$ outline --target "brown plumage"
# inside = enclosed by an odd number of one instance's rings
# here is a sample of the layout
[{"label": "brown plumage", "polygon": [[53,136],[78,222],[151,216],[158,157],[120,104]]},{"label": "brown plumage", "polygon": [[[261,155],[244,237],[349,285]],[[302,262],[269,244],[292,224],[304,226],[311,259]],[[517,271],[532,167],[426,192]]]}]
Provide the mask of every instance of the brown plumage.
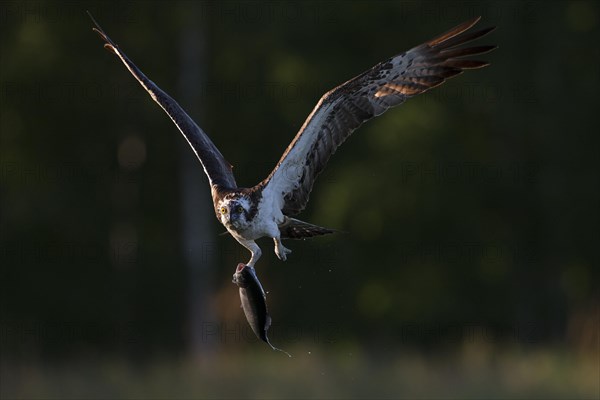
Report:
[{"label": "brown plumage", "polygon": [[437,86],[466,70],[484,67],[488,62],[467,58],[491,51],[496,46],[462,46],[489,33],[493,28],[470,32],[471,28],[479,21],[479,17],[459,25],[445,33],[405,52],[384,61],[323,95],[268,177],[252,188],[238,188],[232,172],[232,168],[209,138],[175,101],[142,73],[97,24],[94,29],[105,42],[104,46],[121,60],[129,71],[175,123],[199,159],[209,180],[216,216],[238,242],[253,254],[248,264],[252,268],[261,255],[261,251],[255,240],[265,236],[273,238],[277,256],[284,261],[291,251],[283,246],[281,239],[314,237],[334,231],[291,218],[305,208],[315,181],[339,146],[362,124],[410,98]]},{"label": "brown plumage", "polygon": [[473,32],[468,32],[481,18],[476,17],[425,43],[382,62],[365,72],[326,93],[320,100],[269,176],[260,184],[284,197],[283,213],[287,215],[296,215],[304,209],[315,181],[329,159],[352,132],[366,121],[381,114],[390,108],[401,104],[411,97],[424,92],[443,83],[446,79],[460,74],[463,70],[480,68],[488,65],[488,62],[461,58],[486,53],[492,50],[497,46],[458,47],[486,35],[495,28],[488,28]]}]

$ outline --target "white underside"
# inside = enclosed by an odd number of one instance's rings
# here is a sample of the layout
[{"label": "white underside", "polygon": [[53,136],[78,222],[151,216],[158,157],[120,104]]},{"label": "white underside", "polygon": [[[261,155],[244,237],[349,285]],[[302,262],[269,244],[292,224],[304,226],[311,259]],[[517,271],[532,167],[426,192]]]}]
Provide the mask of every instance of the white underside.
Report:
[{"label": "white underside", "polygon": [[252,221],[248,224],[237,228],[225,225],[230,234],[242,245],[248,249],[252,255],[247,265],[253,267],[260,257],[262,253],[260,247],[256,244],[255,240],[264,237],[269,237],[274,239],[275,247],[275,252],[280,259],[285,261],[287,254],[291,253],[290,249],[285,248],[281,242],[278,225],[284,222],[284,216],[281,211],[278,199],[264,192],[258,205],[258,210]]}]

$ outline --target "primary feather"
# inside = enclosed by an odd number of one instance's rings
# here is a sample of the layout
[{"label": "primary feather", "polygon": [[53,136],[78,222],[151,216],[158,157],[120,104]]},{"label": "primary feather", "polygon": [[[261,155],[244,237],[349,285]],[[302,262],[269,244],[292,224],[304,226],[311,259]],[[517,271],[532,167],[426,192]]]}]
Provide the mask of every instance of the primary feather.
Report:
[{"label": "primary feather", "polygon": [[200,161],[209,180],[216,216],[234,238],[251,252],[252,256],[247,265],[252,268],[261,255],[261,251],[255,240],[264,236],[273,238],[277,256],[284,261],[291,251],[283,246],[281,239],[312,237],[330,233],[335,231],[291,218],[305,208],[315,181],[334,152],[361,124],[412,97],[441,84],[448,78],[458,75],[464,70],[485,67],[488,62],[464,58],[489,52],[496,46],[460,47],[489,33],[493,28],[471,32],[470,28],[478,22],[479,17],[468,21],[431,40],[376,65],[372,68],[323,95],[268,177],[252,188],[238,188],[232,172],[232,168],[209,138],[188,115],[177,102],[144,75],[141,71],[107,35],[90,15],[95,25],[94,29],[105,42],[105,47],[118,57],[151,97],[168,114],[190,145]]},{"label": "primary feather", "polygon": [[279,203],[285,215],[296,215],[304,209],[315,181],[331,156],[350,134],[366,121],[383,113],[390,108],[401,104],[406,100],[443,83],[446,79],[458,75],[465,69],[480,68],[486,66],[488,62],[466,59],[462,57],[482,54],[493,50],[496,46],[483,46],[463,48],[457,47],[488,34],[494,28],[489,28],[474,32],[466,32],[479,21],[479,17],[462,24],[439,36],[417,47],[382,62],[365,72],[324,94],[269,176],[261,183],[267,192],[280,197]]}]

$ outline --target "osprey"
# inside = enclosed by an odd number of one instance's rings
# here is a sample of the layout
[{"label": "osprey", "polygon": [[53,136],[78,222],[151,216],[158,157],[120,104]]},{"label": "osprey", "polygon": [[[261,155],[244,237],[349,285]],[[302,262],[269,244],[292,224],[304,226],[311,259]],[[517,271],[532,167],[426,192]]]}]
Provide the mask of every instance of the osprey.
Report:
[{"label": "osprey", "polygon": [[188,115],[177,102],[146,77],[142,72],[108,36],[90,14],[96,31],[105,42],[104,47],[117,56],[153,99],[169,116],[181,132],[200,161],[209,180],[216,217],[236,240],[252,253],[247,266],[253,267],[261,255],[261,250],[255,241],[262,237],[273,238],[275,254],[284,262],[291,251],[282,245],[282,239],[302,239],[331,233],[334,231],[292,218],[304,209],[315,181],[336,149],[363,123],[412,97],[441,84],[466,69],[477,69],[490,64],[464,57],[490,52],[495,46],[460,47],[465,44],[481,37],[492,31],[493,27],[476,31],[468,31],[479,21],[479,17],[463,23],[443,34],[409,50],[386,60],[323,95],[268,177],[253,187],[243,188],[237,186],[231,167],[210,139]]}]

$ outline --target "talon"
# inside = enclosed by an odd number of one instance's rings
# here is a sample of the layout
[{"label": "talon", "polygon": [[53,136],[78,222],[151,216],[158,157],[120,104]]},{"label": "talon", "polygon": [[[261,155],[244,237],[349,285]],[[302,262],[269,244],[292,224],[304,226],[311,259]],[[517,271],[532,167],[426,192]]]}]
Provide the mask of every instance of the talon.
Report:
[{"label": "talon", "polygon": [[292,250],[291,250],[287,248],[282,245],[280,245],[275,248],[275,252],[278,258],[282,261],[286,261],[287,259],[287,255],[292,253]]},{"label": "talon", "polygon": [[287,255],[291,253],[292,251],[284,246],[281,241],[282,240],[278,237],[273,237],[274,243],[274,249],[277,256],[280,260],[285,261],[286,261],[287,257]]}]

